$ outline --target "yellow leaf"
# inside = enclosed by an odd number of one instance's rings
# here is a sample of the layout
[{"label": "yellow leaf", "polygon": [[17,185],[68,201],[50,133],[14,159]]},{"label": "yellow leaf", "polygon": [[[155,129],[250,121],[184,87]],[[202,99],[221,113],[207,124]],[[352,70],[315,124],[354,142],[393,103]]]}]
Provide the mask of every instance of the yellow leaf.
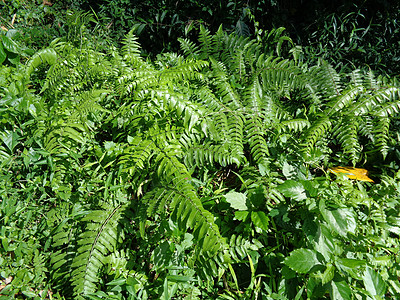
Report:
[{"label": "yellow leaf", "polygon": [[349,167],[345,167],[337,166],[339,167],[334,167],[327,170],[337,174],[339,173],[343,173],[348,178],[357,180],[362,181],[374,182],[372,179],[367,176],[368,175],[368,171],[366,169]]}]

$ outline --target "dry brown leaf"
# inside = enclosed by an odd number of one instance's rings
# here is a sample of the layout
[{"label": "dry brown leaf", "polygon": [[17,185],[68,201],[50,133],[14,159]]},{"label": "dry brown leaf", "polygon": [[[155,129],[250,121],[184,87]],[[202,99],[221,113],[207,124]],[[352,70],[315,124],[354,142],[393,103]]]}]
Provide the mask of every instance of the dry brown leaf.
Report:
[{"label": "dry brown leaf", "polygon": [[0,291],[4,289],[6,286],[12,282],[13,278],[14,277],[10,276],[9,277],[5,279],[2,281],[1,282],[2,284],[0,286]]}]

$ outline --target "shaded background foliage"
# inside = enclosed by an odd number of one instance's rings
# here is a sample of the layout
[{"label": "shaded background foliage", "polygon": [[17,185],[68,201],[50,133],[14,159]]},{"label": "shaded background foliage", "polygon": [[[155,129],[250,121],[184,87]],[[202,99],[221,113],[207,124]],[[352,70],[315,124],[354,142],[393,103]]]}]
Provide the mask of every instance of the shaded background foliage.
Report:
[{"label": "shaded background foliage", "polygon": [[145,52],[149,54],[179,50],[178,37],[193,37],[193,29],[198,29],[201,24],[214,33],[222,23],[225,30],[247,36],[255,36],[262,30],[268,30],[272,28],[284,27],[294,42],[302,47],[302,53],[307,61],[316,61],[322,58],[338,68],[342,68],[347,72],[355,66],[361,66],[389,74],[399,74],[398,63],[400,59],[400,28],[397,20],[400,13],[400,5],[398,1],[389,0],[383,1],[370,0],[358,1],[318,1],[314,0],[302,1],[288,0],[210,1],[173,1],[169,0],[155,1],[103,0],[56,1],[50,6],[47,1],[1,1],[1,22],[8,28],[15,13],[14,27],[22,29],[21,39],[28,45],[36,47],[48,43],[55,37],[70,37],[71,28],[80,25],[63,13],[69,9],[75,11],[94,12],[95,16],[87,26],[92,34],[97,36],[101,47],[111,44],[118,45],[122,37],[133,28]]}]

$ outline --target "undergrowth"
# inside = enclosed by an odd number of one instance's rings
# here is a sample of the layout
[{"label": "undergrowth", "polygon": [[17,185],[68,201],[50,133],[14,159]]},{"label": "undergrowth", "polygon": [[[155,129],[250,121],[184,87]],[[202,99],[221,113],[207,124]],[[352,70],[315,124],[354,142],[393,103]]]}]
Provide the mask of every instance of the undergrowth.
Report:
[{"label": "undergrowth", "polygon": [[[24,63],[1,65],[0,90],[0,158],[1,297],[67,299],[363,299],[397,298],[400,294],[398,256],[400,171],[399,166],[399,84],[395,78],[375,77],[373,73],[357,69],[349,73],[338,72],[326,62],[310,66],[297,58],[295,50],[282,58],[282,30],[272,31],[254,40],[218,30],[214,35],[201,25],[198,40],[180,39],[181,52],[160,54],[154,60],[144,59],[136,36],[131,32],[125,36],[121,50],[111,46],[104,52],[97,51],[91,39],[83,39],[81,45],[56,39],[46,48],[39,50]],[[375,182],[362,182],[329,173],[329,168],[338,165],[368,168]]]}]

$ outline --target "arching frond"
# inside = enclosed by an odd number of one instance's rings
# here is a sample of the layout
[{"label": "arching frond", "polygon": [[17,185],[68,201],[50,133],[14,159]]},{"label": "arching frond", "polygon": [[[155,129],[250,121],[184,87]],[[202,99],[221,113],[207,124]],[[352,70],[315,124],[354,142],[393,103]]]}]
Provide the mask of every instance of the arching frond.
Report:
[{"label": "arching frond", "polygon": [[132,64],[136,60],[137,60],[141,59],[140,52],[141,54],[141,49],[140,44],[137,42],[138,38],[133,34],[134,30],[132,29],[126,36],[123,42],[122,52],[124,60]]}]

